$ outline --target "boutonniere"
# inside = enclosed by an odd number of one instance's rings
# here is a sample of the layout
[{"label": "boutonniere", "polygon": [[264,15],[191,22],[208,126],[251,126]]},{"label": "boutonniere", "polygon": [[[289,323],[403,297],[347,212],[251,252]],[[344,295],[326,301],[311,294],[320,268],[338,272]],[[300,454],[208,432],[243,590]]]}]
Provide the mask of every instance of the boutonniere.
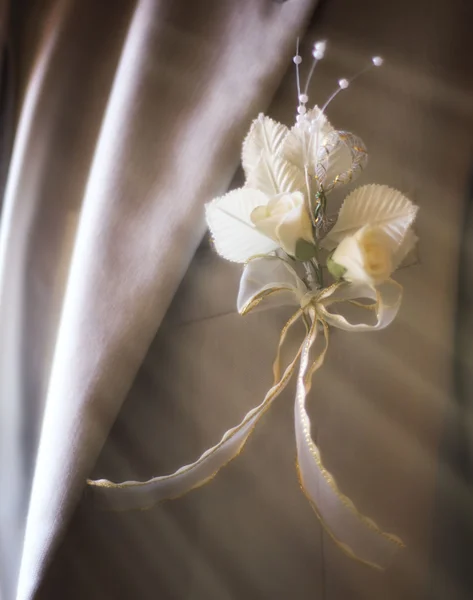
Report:
[{"label": "boutonniere", "polygon": [[[295,433],[297,452],[297,471],[301,487],[325,529],[337,545],[350,556],[376,568],[384,568],[395,550],[404,545],[396,535],[384,532],[373,520],[361,514],[324,466],[319,450],[313,438],[306,403],[314,375],[324,364],[332,328],[365,333],[384,328],[393,321],[401,305],[402,287],[391,278],[417,241],[412,229],[418,208],[400,192],[384,185],[370,184],[355,189],[348,193],[337,215],[331,211],[330,196],[333,191],[351,184],[366,166],[368,154],[363,141],[354,134],[334,128],[327,119],[326,109],[336,95],[347,88],[358,75],[349,80],[341,79],[337,89],[323,106],[309,108],[309,84],[316,63],[324,57],[325,41],[314,45],[312,67],[304,89],[300,88],[299,65],[302,60],[297,50],[295,58],[298,100],[296,120],[290,128],[261,114],[255,119],[243,143],[242,162],[246,180],[244,186],[206,204],[206,217],[216,251],[225,259],[244,264],[237,302],[238,311],[243,315],[262,305],[275,302],[294,306],[294,313],[282,329],[273,369],[274,381],[261,403],[246,414],[241,423],[226,432],[220,442],[203,453],[199,459],[172,474],[141,482],[130,481],[118,484],[103,480],[89,482],[92,486],[116,493],[121,490],[125,506],[131,494],[151,496],[153,501],[177,497],[206,482],[240,452],[257,422],[295,374],[297,378],[295,405]],[[281,364],[281,351],[290,328],[300,320],[306,328],[296,353],[286,366]],[[354,322],[343,316],[343,307],[356,306],[367,318]],[[380,66],[383,59],[374,56],[372,66]],[[320,349],[314,351],[315,342],[321,336]]]}]

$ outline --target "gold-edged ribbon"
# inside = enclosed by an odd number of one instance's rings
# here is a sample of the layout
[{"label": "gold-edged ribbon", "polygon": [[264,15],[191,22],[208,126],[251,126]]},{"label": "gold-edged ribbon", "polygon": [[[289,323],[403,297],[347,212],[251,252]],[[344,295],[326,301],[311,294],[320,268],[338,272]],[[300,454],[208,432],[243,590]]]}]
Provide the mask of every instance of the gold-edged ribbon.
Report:
[{"label": "gold-edged ribbon", "polygon": [[[240,314],[248,314],[268,298],[283,305],[297,305],[297,309],[282,329],[275,361],[273,367],[274,381],[260,405],[249,411],[240,424],[225,433],[219,443],[205,451],[196,461],[180,468],[172,474],[152,478],[146,481],[130,481],[115,483],[104,479],[87,481],[96,496],[109,507],[119,510],[143,508],[163,500],[177,498],[204,484],[215,476],[219,470],[239,454],[261,416],[268,410],[275,399],[284,389],[299,365],[295,403],[295,433],[297,449],[297,469],[301,487],[327,533],[346,555],[379,570],[386,567],[395,551],[404,545],[397,536],[382,531],[374,521],[361,514],[351,500],[340,491],[334,477],[324,468],[319,451],[311,435],[311,424],[306,408],[306,400],[310,390],[314,373],[322,366],[328,348],[330,327],[354,331],[371,331],[383,328],[390,324],[398,312],[402,296],[402,286],[390,280],[377,287],[365,284],[336,283],[322,290],[310,291],[289,263],[277,257],[259,257],[249,262],[245,267],[241,282],[237,305]],[[376,316],[375,324],[351,323],[343,316],[329,311],[330,306],[346,302],[372,309]],[[306,326],[306,334],[294,357],[281,374],[281,352],[289,331],[301,318]],[[318,335],[322,335],[322,348],[311,357]],[[368,305],[360,303],[361,298],[373,301]]]}]

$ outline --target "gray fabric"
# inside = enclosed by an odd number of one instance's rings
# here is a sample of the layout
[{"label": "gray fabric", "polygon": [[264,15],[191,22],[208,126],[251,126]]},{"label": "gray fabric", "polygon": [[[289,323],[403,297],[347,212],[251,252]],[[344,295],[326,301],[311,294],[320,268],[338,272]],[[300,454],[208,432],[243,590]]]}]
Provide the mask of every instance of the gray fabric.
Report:
[{"label": "gray fabric", "polygon": [[[360,183],[374,181],[398,187],[422,207],[416,230],[421,239],[418,265],[399,272],[396,278],[405,286],[403,306],[396,322],[387,330],[373,335],[334,333],[324,369],[316,375],[311,409],[322,452],[344,491],[389,531],[396,531],[409,546],[385,573],[372,572],[349,560],[325,537],[297,485],[294,469],[291,390],[284,394],[258,428],[245,451],[210,484],[184,498],[139,513],[111,514],[97,512],[86,494],[44,589],[44,597],[100,597],[108,593],[115,598],[293,598],[418,600],[428,594],[432,528],[434,516],[438,446],[446,408],[451,406],[453,318],[456,300],[457,257],[472,118],[464,65],[450,44],[450,54],[433,34],[443,24],[444,39],[468,49],[468,38],[457,39],[462,31],[459,6],[437,4],[426,16],[425,5],[391,4],[380,9],[370,2],[359,4],[355,15],[342,1],[327,3],[320,21],[314,19],[304,50],[319,32],[333,41],[331,50],[318,68],[314,85],[317,100],[326,98],[340,77],[356,71],[371,54],[384,54],[388,61],[382,70],[369,74],[337,99],[328,114],[333,124],[361,134],[371,152],[370,164]],[[120,479],[163,474],[194,458],[261,398],[269,382],[276,337],[288,314],[278,309],[241,318],[233,310],[240,269],[215,257],[205,243],[196,254],[121,412],[93,475]],[[293,118],[294,78],[291,68],[268,112],[284,122]]]},{"label": "gray fabric", "polygon": [[[1,350],[0,364],[2,433],[0,487],[9,491],[2,503],[2,588],[6,600],[16,597],[31,599],[116,414],[203,233],[202,203],[227,187],[238,161],[239,142],[253,114],[264,107],[291,57],[293,40],[314,4],[305,0],[290,8],[268,2],[202,2],[192,7],[188,2],[122,1],[111,4],[86,1],[59,0],[28,5],[24,24],[17,28],[27,37],[17,44],[22,52],[18,62],[27,70],[18,75],[21,103],[5,197],[0,236]],[[263,39],[278,39],[277,48]]]},{"label": "gray fabric", "polygon": [[466,192],[466,203],[458,269],[459,277],[454,342],[454,397],[445,416],[442,439],[440,444],[439,469],[437,481],[435,516],[432,540],[432,577],[430,595],[435,600],[452,597],[466,600],[471,597],[473,586],[473,573],[471,567],[471,553],[473,546],[473,513],[472,509],[473,457],[473,390],[472,383],[473,369],[472,334],[473,298],[472,294],[473,224],[473,178],[470,177],[470,184]]}]

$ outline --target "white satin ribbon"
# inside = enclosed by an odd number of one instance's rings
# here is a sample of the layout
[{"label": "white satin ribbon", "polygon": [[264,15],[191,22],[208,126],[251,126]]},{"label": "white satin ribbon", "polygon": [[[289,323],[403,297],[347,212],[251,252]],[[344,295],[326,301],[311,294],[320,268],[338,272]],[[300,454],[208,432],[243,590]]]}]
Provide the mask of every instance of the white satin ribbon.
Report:
[{"label": "white satin ribbon", "polygon": [[[322,290],[310,291],[288,262],[277,257],[261,257],[250,261],[244,268],[237,303],[238,311],[242,314],[252,311],[266,298],[271,298],[272,303],[298,306],[297,310],[283,328],[274,365],[274,382],[260,405],[249,411],[240,424],[226,432],[219,443],[204,452],[197,461],[182,467],[172,474],[153,478],[143,482],[133,481],[114,483],[107,480],[87,480],[92,490],[109,508],[121,510],[146,507],[162,500],[179,497],[209,481],[221,468],[238,455],[259,419],[285,387],[296,369],[296,365],[300,357],[295,405],[295,430],[297,450],[297,466],[301,487],[328,534],[343,551],[351,557],[375,568],[384,568],[389,562],[394,551],[404,544],[394,535],[383,532],[372,520],[360,514],[353,502],[340,491],[333,477],[324,467],[317,447],[312,439],[310,421],[305,405],[313,374],[322,366],[328,346],[330,326],[349,331],[371,331],[383,328],[390,324],[398,312],[402,295],[402,287],[391,280],[379,286],[338,283]],[[301,317],[305,321],[307,333],[294,358],[281,375],[280,352],[288,331]],[[331,306],[348,302],[372,309],[376,316],[375,324],[351,323],[343,316],[330,311]],[[323,336],[323,348],[311,359],[311,351],[321,329]],[[358,303],[362,298],[375,302],[368,307]]]}]

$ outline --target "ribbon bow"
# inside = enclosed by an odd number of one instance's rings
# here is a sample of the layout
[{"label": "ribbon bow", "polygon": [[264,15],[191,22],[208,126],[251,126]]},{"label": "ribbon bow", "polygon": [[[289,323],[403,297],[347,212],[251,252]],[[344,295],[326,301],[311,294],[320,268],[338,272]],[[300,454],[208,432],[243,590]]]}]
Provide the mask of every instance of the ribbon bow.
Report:
[{"label": "ribbon bow", "polygon": [[[250,410],[239,424],[226,432],[219,443],[205,451],[196,461],[180,468],[172,474],[155,477],[144,482],[134,481],[115,483],[105,480],[88,480],[88,484],[116,509],[142,508],[146,504],[179,497],[211,480],[222,467],[239,454],[256,424],[289,382],[299,362],[295,403],[295,433],[297,449],[297,469],[301,487],[327,533],[345,553],[367,565],[380,569],[386,566],[395,550],[404,545],[397,536],[382,531],[375,522],[360,513],[351,500],[340,491],[334,477],[324,468],[319,450],[311,436],[311,424],[306,408],[306,401],[314,374],[323,364],[328,347],[330,326],[349,331],[372,331],[381,329],[389,325],[398,312],[402,295],[402,287],[391,279],[380,286],[340,282],[320,290],[310,290],[288,262],[276,256],[266,256],[253,259],[245,266],[240,285],[237,306],[240,314],[247,314],[269,297],[280,305],[294,305],[298,307],[282,330],[273,369],[274,381],[260,405]],[[306,328],[306,334],[293,359],[281,374],[281,351],[290,328],[302,318]],[[341,315],[330,312],[331,305],[347,302],[373,310],[377,321],[372,325],[361,323],[353,324]],[[311,352],[320,331],[323,336],[322,349],[311,359]],[[361,298],[373,301],[370,305],[360,303]]]}]

